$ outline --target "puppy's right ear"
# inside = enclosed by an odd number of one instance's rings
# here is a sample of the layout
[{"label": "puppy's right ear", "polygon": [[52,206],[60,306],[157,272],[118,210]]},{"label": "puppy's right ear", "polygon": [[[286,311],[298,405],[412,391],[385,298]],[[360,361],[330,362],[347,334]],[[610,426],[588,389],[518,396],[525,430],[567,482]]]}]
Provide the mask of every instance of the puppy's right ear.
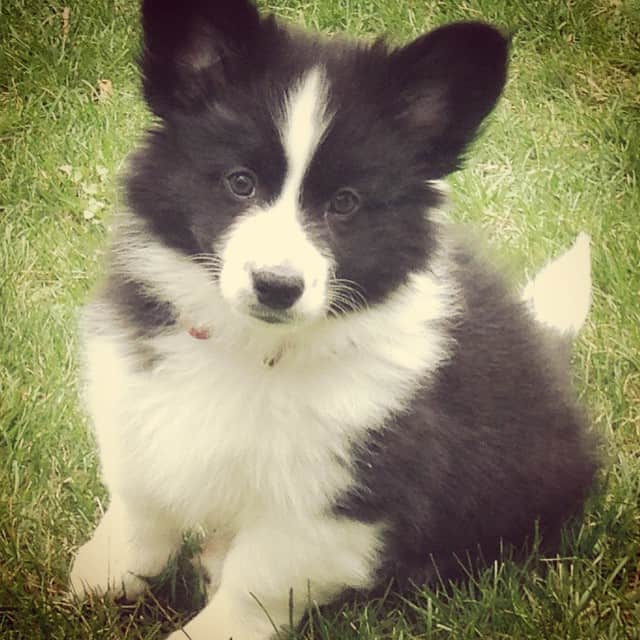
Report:
[{"label": "puppy's right ear", "polygon": [[140,64],[142,72],[144,96],[153,112],[163,118],[170,118],[172,113],[191,111],[200,107],[208,100],[215,99],[216,95],[227,83],[237,81],[252,68],[263,26],[256,8],[248,0],[142,0],[142,21],[144,36],[144,46]]},{"label": "puppy's right ear", "polygon": [[424,165],[426,179],[440,179],[458,168],[464,151],[475,135],[482,122],[495,105],[505,84],[508,61],[509,39],[491,26],[478,22],[462,22],[446,25],[422,36],[408,45],[392,52],[388,69],[388,95],[395,100],[396,117],[422,144],[422,153],[419,159]]}]

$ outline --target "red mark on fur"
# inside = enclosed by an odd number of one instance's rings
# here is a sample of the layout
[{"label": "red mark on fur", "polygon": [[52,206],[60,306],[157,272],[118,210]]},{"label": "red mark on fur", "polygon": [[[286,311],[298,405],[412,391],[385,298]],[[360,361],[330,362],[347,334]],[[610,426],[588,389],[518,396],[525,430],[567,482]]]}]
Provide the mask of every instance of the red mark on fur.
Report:
[{"label": "red mark on fur", "polygon": [[200,340],[207,340],[210,336],[208,329],[199,329],[195,327],[191,327],[188,332],[193,337]]}]

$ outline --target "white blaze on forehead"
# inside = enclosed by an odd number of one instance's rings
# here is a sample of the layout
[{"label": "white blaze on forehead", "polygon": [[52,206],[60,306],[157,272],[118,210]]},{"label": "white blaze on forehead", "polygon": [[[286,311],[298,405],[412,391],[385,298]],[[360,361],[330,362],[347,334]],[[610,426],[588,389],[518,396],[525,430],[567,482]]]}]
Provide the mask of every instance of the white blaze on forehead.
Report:
[{"label": "white blaze on forehead", "polygon": [[322,253],[306,232],[301,213],[301,195],[302,184],[310,164],[330,121],[327,111],[328,94],[326,77],[322,69],[315,67],[306,73],[288,92],[277,120],[287,164],[282,190],[273,202],[251,208],[231,227],[221,254],[223,265],[220,274],[220,287],[224,298],[237,309],[249,311],[256,302],[252,273],[258,271],[284,267],[303,279],[304,293],[291,309],[298,319],[313,320],[325,312],[327,297],[326,286],[331,268],[330,258]]},{"label": "white blaze on forehead", "polygon": [[281,138],[287,161],[287,172],[280,200],[295,198],[296,204],[299,197],[302,182],[315,152],[330,122],[330,118],[327,112],[328,91],[325,74],[320,67],[313,67],[288,94],[280,127]]},{"label": "white blaze on forehead", "polygon": [[240,311],[250,312],[257,299],[253,284],[253,274],[258,271],[285,268],[303,279],[304,292],[291,309],[296,318],[310,320],[321,316],[325,312],[327,301],[327,283],[331,269],[331,260],[315,244],[305,228],[301,211],[301,192],[304,179],[314,155],[329,125],[330,117],[327,113],[327,82],[323,69],[314,67],[298,80],[289,90],[276,120],[287,163],[287,167],[282,189],[272,203],[258,203],[236,221],[226,238],[221,254],[223,266],[220,273],[220,289],[227,302]]}]

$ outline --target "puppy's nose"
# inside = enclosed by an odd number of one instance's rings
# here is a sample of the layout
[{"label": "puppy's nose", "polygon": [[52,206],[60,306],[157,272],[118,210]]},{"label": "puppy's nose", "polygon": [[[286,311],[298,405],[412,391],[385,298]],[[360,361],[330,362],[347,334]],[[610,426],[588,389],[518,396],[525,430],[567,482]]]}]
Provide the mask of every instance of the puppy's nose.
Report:
[{"label": "puppy's nose", "polygon": [[265,306],[272,309],[283,310],[289,309],[301,296],[304,290],[304,279],[291,269],[283,267],[271,267],[271,268],[252,271],[253,287],[258,301]]}]

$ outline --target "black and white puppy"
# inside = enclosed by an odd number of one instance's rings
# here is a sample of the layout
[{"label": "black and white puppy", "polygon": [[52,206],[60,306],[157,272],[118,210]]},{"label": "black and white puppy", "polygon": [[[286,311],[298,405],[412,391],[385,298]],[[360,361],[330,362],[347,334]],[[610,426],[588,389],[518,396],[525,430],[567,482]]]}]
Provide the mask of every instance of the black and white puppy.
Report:
[{"label": "black and white puppy", "polygon": [[143,1],[144,48],[141,62],[145,97],[158,122],[134,157],[127,185],[128,209],[117,221],[104,285],[86,311],[84,325],[88,401],[111,502],[92,539],[79,550],[71,575],[73,590],[136,597],[179,548],[185,531],[196,528],[206,533],[201,561],[211,576],[210,603],[184,630],[194,640],[265,639],[289,620],[289,592],[293,590],[293,618],[300,621],[309,597],[323,605],[352,589],[368,591],[395,580],[401,585],[457,576],[466,557],[496,558],[502,541],[519,547],[533,537],[537,521],[544,540],[554,540],[564,520],[579,509],[597,468],[594,447],[571,388],[566,345],[585,318],[589,304],[588,243],[586,238],[528,286],[525,298],[511,295],[502,278],[451,231],[439,210],[445,198],[435,182],[457,168],[464,150],[499,97],[506,77],[508,42],[496,29],[476,22],[442,27],[401,48],[315,38],[261,17],[248,0]]}]

